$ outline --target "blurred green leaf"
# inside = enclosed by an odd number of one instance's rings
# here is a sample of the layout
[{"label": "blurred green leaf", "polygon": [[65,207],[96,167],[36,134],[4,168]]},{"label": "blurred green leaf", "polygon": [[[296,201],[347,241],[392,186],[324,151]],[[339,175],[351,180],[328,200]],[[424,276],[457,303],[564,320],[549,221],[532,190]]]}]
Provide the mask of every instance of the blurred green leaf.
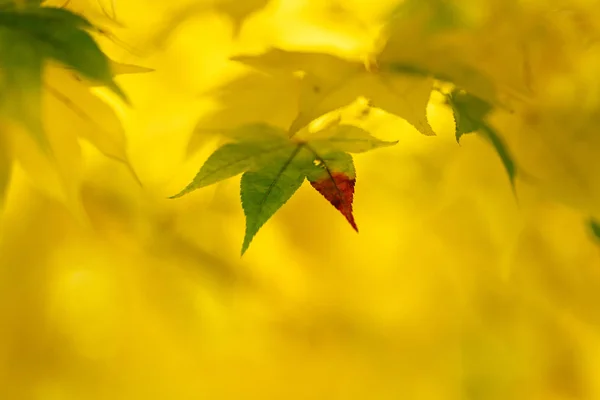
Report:
[{"label": "blurred green leaf", "polygon": [[2,71],[0,78],[0,88],[3,94],[1,99],[2,109],[7,115],[20,121],[43,147],[47,148],[41,120],[41,100],[42,72],[45,62],[53,61],[72,69],[82,77],[106,86],[127,102],[127,97],[114,81],[108,58],[103,53],[86,29],[93,27],[85,18],[60,8],[34,8],[0,10],[0,67]]},{"label": "blurred green leaf", "polygon": [[462,135],[477,132],[484,136],[492,145],[500,158],[507,173],[512,187],[514,188],[514,184],[516,173],[516,165],[512,156],[504,141],[498,133],[484,120],[493,108],[489,103],[463,91],[455,89],[447,97],[448,103],[452,108],[456,125],[456,139],[458,143]]},{"label": "blurred green leaf", "polygon": [[447,99],[453,110],[456,126],[456,139],[458,143],[463,134],[472,133],[481,129],[485,126],[484,119],[492,109],[492,105],[487,102],[465,92],[459,90],[455,90],[447,95]]}]

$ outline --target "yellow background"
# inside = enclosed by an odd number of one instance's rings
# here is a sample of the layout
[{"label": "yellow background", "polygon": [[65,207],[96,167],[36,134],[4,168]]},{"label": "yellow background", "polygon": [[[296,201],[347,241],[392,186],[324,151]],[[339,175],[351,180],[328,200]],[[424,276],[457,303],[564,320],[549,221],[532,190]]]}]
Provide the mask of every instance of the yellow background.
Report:
[{"label": "yellow background", "polygon": [[[138,51],[131,52],[100,38],[113,59],[154,68],[155,72],[119,77],[135,108],[118,108],[126,130],[130,160],[144,186],[140,187],[123,165],[110,160],[82,141],[81,191],[92,226],[84,227],[73,212],[52,193],[52,180],[33,180],[20,166],[15,169],[0,228],[0,399],[416,399],[600,399],[600,254],[584,223],[597,203],[594,191],[569,195],[571,175],[563,179],[548,168],[561,162],[563,152],[578,160],[575,148],[555,139],[561,153],[535,153],[527,140],[516,152],[538,171],[549,171],[543,186],[517,182],[518,202],[493,147],[476,135],[464,136],[460,146],[455,143],[453,114],[434,96],[427,112],[438,137],[425,137],[396,117],[380,114],[364,123],[378,138],[400,140],[396,146],[356,156],[357,180],[354,208],[360,235],[307,184],[261,229],[244,258],[238,257],[244,230],[238,177],[175,200],[165,200],[185,186],[219,141],[206,138],[195,155],[186,159],[186,148],[196,122],[216,107],[207,91],[245,71],[226,58],[240,51],[258,52],[273,44],[291,49],[325,50],[344,55],[364,52],[376,32],[376,20],[393,2],[357,0],[335,4],[329,1],[275,0],[245,21],[238,39],[232,38],[232,24],[226,15],[211,11],[191,17],[158,49],[147,44],[167,15],[190,1],[130,0],[115,2],[116,15],[126,28],[114,28],[115,35]],[[102,15],[97,2],[73,1],[72,7],[95,16]],[[266,91],[240,93],[239,102],[260,102]],[[56,132],[76,129],[59,114],[54,121]],[[293,103],[285,88],[274,87],[283,107]]]}]

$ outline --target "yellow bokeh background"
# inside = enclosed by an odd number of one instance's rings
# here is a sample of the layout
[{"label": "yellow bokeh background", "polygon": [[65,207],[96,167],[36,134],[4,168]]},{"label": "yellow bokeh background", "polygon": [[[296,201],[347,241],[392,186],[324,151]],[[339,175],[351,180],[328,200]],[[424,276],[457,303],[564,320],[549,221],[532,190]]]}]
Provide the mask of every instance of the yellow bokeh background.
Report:
[{"label": "yellow bokeh background", "polygon": [[[535,185],[518,179],[515,199],[501,162],[491,146],[479,136],[467,135],[456,145],[452,113],[434,93],[427,114],[437,137],[424,137],[405,121],[379,112],[363,124],[378,137],[400,141],[396,146],[356,156],[357,180],[354,208],[360,235],[307,184],[261,229],[244,258],[239,257],[245,222],[239,199],[239,176],[176,200],[165,199],[186,185],[220,140],[211,135],[200,136],[197,153],[187,156],[188,143],[198,122],[217,109],[211,90],[242,75],[245,69],[227,59],[236,52],[259,52],[271,46],[354,55],[367,51],[377,33],[379,18],[395,4],[391,1],[275,0],[245,20],[236,38],[230,18],[213,10],[190,17],[161,46],[149,46],[165,16],[193,2],[181,0],[115,0],[114,12],[125,27],[113,28],[127,48],[99,38],[109,55],[118,61],[152,67],[155,72],[119,76],[118,81],[131,97],[133,108],[115,104],[126,130],[129,160],[143,185],[139,185],[125,166],[107,158],[87,142],[81,142],[81,160],[65,167],[79,178],[87,223],[52,191],[53,179],[33,181],[23,165],[16,165],[0,224],[0,400],[133,399],[600,399],[600,249],[584,225],[587,218],[598,213],[597,169],[591,160],[600,153],[600,147],[577,147],[565,137],[508,137],[516,155],[541,181]],[[281,113],[293,113],[290,88],[277,86],[240,92],[237,102],[253,104],[240,119],[277,117],[276,111],[254,104],[271,94],[280,100]],[[70,6],[99,19],[111,1],[73,1]],[[78,128],[58,113],[53,124],[56,134]],[[570,82],[552,89],[567,103]],[[566,157],[577,164],[567,171],[559,167]],[[44,171],[44,165],[32,158],[30,169]],[[574,182],[589,179],[586,192]],[[581,85],[588,83],[582,61]],[[581,0],[581,7],[597,7]],[[551,143],[541,150],[533,145]]]}]

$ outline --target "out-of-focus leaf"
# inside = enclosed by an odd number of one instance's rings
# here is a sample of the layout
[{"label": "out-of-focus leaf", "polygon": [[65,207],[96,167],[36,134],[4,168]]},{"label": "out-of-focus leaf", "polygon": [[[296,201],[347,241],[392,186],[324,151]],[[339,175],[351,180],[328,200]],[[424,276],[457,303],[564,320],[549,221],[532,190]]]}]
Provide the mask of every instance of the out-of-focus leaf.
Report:
[{"label": "out-of-focus leaf", "polygon": [[363,63],[343,59],[329,54],[286,51],[274,48],[259,56],[237,56],[232,59],[269,73],[277,72],[293,74],[300,70],[304,73],[299,101],[298,115],[289,127],[290,135],[294,134],[306,126],[318,117],[351,103],[362,96],[368,98],[373,106],[405,119],[425,135],[435,135],[427,120],[426,107],[429,100],[433,82],[431,78],[412,75],[402,76],[386,71],[383,67],[373,70],[366,68]]},{"label": "out-of-focus leaf", "polygon": [[491,105],[480,99],[463,91],[455,89],[447,98],[453,110],[456,126],[456,140],[459,141],[463,134],[478,132],[486,138],[492,145],[500,158],[507,173],[512,187],[514,188],[516,173],[516,167],[515,162],[505,142],[493,127],[488,124],[485,119],[488,114],[492,109]]},{"label": "out-of-focus leaf", "polygon": [[14,157],[19,163],[35,185],[49,196],[67,205],[70,211],[82,222],[86,222],[86,217],[81,202],[80,194],[81,170],[81,152],[76,133],[64,130],[52,121],[59,116],[51,116],[46,113],[44,120],[49,122],[44,126],[48,143],[49,152],[43,152],[40,147],[35,145],[30,136],[24,135],[22,131],[9,132],[14,146]]},{"label": "out-of-focus leaf", "polygon": [[492,110],[492,106],[485,101],[459,90],[455,90],[446,97],[453,110],[456,126],[456,141],[459,142],[462,135],[474,132],[481,129],[485,124],[484,119],[488,113]]},{"label": "out-of-focus leaf", "polygon": [[[0,46],[8,46],[7,40],[17,40],[20,46],[36,54],[43,60],[52,60],[71,68],[86,79],[105,85],[123,99],[127,100],[126,95],[114,81],[108,58],[104,54],[91,36],[86,30],[92,28],[91,24],[83,17],[66,10],[58,8],[43,7],[39,8],[0,12],[0,27],[5,31],[10,33],[10,37],[3,36]],[[14,68],[11,64],[18,61],[4,57],[2,61],[3,68],[7,69]]]},{"label": "out-of-focus leaf", "polygon": [[[397,71],[408,65],[439,79],[451,82],[472,94],[494,105],[508,106],[510,100],[531,98],[538,86],[543,85],[547,72],[564,70],[573,53],[567,44],[558,38],[565,34],[561,14],[567,14],[566,9],[549,12],[543,10],[541,2],[528,6],[518,1],[478,1],[474,0],[454,1],[435,0],[429,1],[408,0],[402,3],[388,22],[384,36],[385,41],[380,56],[381,65],[392,65]],[[587,32],[582,29],[577,35],[582,36]],[[577,48],[581,43],[569,42]]]},{"label": "out-of-focus leaf", "polygon": [[0,64],[2,71],[0,78],[0,110],[8,117],[19,121],[34,138],[41,147],[47,150],[48,144],[43,131],[41,116],[41,94],[43,58],[36,48],[28,45],[15,31],[8,29],[0,24]]},{"label": "out-of-focus leaf", "polygon": [[[272,76],[257,72],[236,79],[224,86],[206,93],[216,104],[216,109],[202,117],[196,126],[192,137],[188,145],[187,154],[192,154],[197,150],[204,139],[222,134],[227,135],[239,127],[259,122],[287,130],[291,121],[296,117],[298,108],[297,101],[300,91],[301,82],[292,76],[286,76],[282,75]],[[287,93],[283,97],[282,93]]]},{"label": "out-of-focus leaf", "polygon": [[225,130],[222,134],[228,138],[244,142],[265,141],[277,141],[288,140],[284,130],[263,123],[246,124],[230,130]]},{"label": "out-of-focus leaf", "polygon": [[74,75],[65,69],[49,67],[46,72],[45,78],[46,82],[45,86],[48,96],[49,107],[55,112],[61,114],[70,119],[71,129],[84,139],[87,140],[107,156],[122,162],[129,163],[126,151],[126,140],[122,124],[114,110],[97,96],[90,92],[89,87],[78,81]]},{"label": "out-of-focus leaf", "polygon": [[345,125],[337,125],[319,132],[310,136],[310,147],[320,153],[340,152],[359,153],[370,151],[378,148],[392,146],[399,142],[393,142],[383,141],[373,136],[363,129],[350,125]]},{"label": "out-of-focus leaf", "polygon": [[46,7],[42,8],[30,8],[0,11],[0,66],[3,70],[1,85],[3,94],[0,100],[2,112],[20,121],[35,138],[43,148],[49,149],[42,127],[40,103],[41,103],[42,71],[45,62],[54,61],[74,70],[86,78],[105,85],[125,99],[125,95],[113,80],[108,60],[85,29],[92,27],[88,21],[82,17],[62,9]]},{"label": "out-of-focus leaf", "polygon": [[587,223],[588,226],[595,239],[596,240],[600,242],[600,224],[597,220],[593,219],[589,219]]},{"label": "out-of-focus leaf", "polygon": [[482,134],[488,139],[494,148],[496,152],[500,158],[509,178],[511,185],[514,191],[515,180],[517,171],[515,162],[505,142],[499,135],[496,130],[485,124],[481,129]]}]

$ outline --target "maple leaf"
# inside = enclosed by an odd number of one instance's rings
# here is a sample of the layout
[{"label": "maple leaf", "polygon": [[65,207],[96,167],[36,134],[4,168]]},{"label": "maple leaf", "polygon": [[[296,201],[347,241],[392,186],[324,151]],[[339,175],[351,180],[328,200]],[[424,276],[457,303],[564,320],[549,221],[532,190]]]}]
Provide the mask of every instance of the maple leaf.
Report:
[{"label": "maple leaf", "polygon": [[456,125],[456,139],[458,143],[461,137],[465,134],[476,132],[481,134],[491,143],[501,160],[510,180],[512,186],[514,191],[514,183],[516,175],[516,165],[513,158],[504,141],[495,130],[485,120],[486,116],[492,111],[493,107],[485,101],[462,90],[454,89],[451,93],[446,96],[447,100],[453,111]]},{"label": "maple leaf", "polygon": [[[425,1],[408,0],[402,2],[388,22],[381,42],[385,42],[379,56],[383,65],[401,72],[408,68],[444,81],[451,82],[491,104],[506,106],[508,100],[528,98],[534,93],[536,83],[543,80],[543,74],[532,74],[532,58],[542,55],[547,61],[555,57],[569,59],[563,45],[555,40],[559,23],[550,19],[550,13],[541,18],[540,11],[511,1],[495,1],[483,2],[475,0],[456,1],[436,0]],[[553,50],[561,56],[552,56]]]},{"label": "maple leaf", "polygon": [[[232,131],[237,127],[252,124],[258,120],[286,130],[296,115],[297,107],[296,99],[299,94],[299,80],[292,76],[269,76],[261,72],[256,72],[236,78],[226,85],[217,88],[206,93],[217,106],[216,110],[201,118],[196,125],[192,136],[188,144],[187,155],[193,154],[202,144],[206,138]],[[282,91],[287,96],[281,96]],[[253,98],[249,103],[248,98]],[[255,95],[260,92],[260,96]]]},{"label": "maple leaf", "polygon": [[60,8],[36,7],[27,7],[20,9],[11,7],[0,10],[0,66],[2,73],[0,88],[5,95],[0,98],[0,108],[7,116],[15,118],[25,125],[28,132],[34,136],[39,144],[47,148],[41,121],[42,71],[48,61],[56,62],[75,71],[84,78],[106,86],[123,99],[127,99],[124,93],[115,82],[107,58],[87,31],[93,27],[85,18]]},{"label": "maple leaf", "polygon": [[349,154],[341,152],[337,152],[319,155],[315,151],[316,157],[316,162],[307,172],[307,178],[311,185],[331,203],[348,221],[353,228],[358,232],[358,229],[354,219],[352,207],[356,177],[355,169],[352,158]]},{"label": "maple leaf", "polygon": [[493,107],[485,101],[477,97],[470,95],[463,91],[455,90],[447,95],[447,99],[453,110],[456,126],[456,141],[459,142],[462,135],[475,132],[481,129],[485,126],[484,119]]},{"label": "maple leaf", "polygon": [[435,135],[427,120],[426,109],[431,93],[433,82],[432,78],[387,71],[379,66],[375,69],[369,68],[362,62],[343,59],[329,54],[319,53],[289,51],[273,48],[263,54],[255,56],[241,55],[230,58],[270,74],[294,74],[298,71],[304,72],[298,106],[298,115],[289,127],[289,134],[293,135],[317,118],[339,108],[350,104],[360,97],[364,97],[370,100],[372,106],[403,118],[425,135]]},{"label": "maple leaf", "polygon": [[305,149],[301,143],[293,147],[277,153],[277,156],[272,158],[268,164],[257,170],[244,173],[241,180],[241,199],[246,219],[246,231],[242,248],[242,255],[245,253],[257,232],[275,213],[279,208],[285,204],[300,187],[305,178],[305,172],[310,160],[303,154]]},{"label": "maple leaf", "polygon": [[[78,137],[87,140],[108,157],[124,163],[135,179],[139,180],[127,157],[125,136],[122,125],[113,108],[90,90],[94,86],[106,86],[127,103],[127,99],[112,77],[120,74],[147,72],[144,68],[115,62],[102,53],[88,32],[96,30],[85,18],[60,8],[40,7],[36,4],[20,8],[10,5],[0,10],[0,54],[4,56],[0,62],[0,88],[5,96],[0,96],[0,111],[5,132],[4,144],[7,148],[2,156],[2,175],[9,179],[13,160],[17,160],[37,186],[53,197],[66,202],[80,220],[85,220],[79,192],[81,158]],[[34,142],[27,141],[23,134],[33,138]]]},{"label": "maple leaf", "polygon": [[363,130],[354,126],[342,124],[340,125],[335,125],[328,129],[325,129],[316,133],[309,135],[307,140],[309,140],[311,149],[323,154],[331,152],[338,152],[361,153],[383,147],[393,146],[399,141],[390,142],[381,140],[367,133]]},{"label": "maple leaf", "polygon": [[286,149],[294,145],[283,135],[279,135],[279,131],[263,124],[247,125],[241,129],[233,130],[230,136],[240,140],[239,142],[226,144],[215,151],[207,160],[191,183],[181,192],[171,198],[176,198],[192,191],[218,182],[237,175],[253,167],[257,167],[272,153]]},{"label": "maple leaf", "polygon": [[305,179],[335,207],[341,212],[355,230],[357,229],[352,212],[352,205],[356,175],[350,153],[361,153],[375,149],[390,146],[396,143],[379,140],[358,127],[347,125],[331,125],[325,129],[301,139],[287,137],[285,130],[262,123],[244,125],[223,134],[234,141],[219,148],[207,159],[191,183],[179,193],[170,198],[177,198],[197,189],[202,188],[243,173],[240,188],[242,204],[246,218],[246,231],[242,248],[242,255],[247,250],[252,240],[263,225],[292,197]]},{"label": "maple leaf", "polygon": [[48,67],[46,71],[44,82],[44,93],[46,100],[45,106],[49,112],[55,112],[63,118],[69,118],[74,129],[78,135],[92,144],[101,152],[108,157],[129,164],[126,152],[126,141],[123,127],[113,108],[90,91],[90,87],[75,74],[62,68]]}]

